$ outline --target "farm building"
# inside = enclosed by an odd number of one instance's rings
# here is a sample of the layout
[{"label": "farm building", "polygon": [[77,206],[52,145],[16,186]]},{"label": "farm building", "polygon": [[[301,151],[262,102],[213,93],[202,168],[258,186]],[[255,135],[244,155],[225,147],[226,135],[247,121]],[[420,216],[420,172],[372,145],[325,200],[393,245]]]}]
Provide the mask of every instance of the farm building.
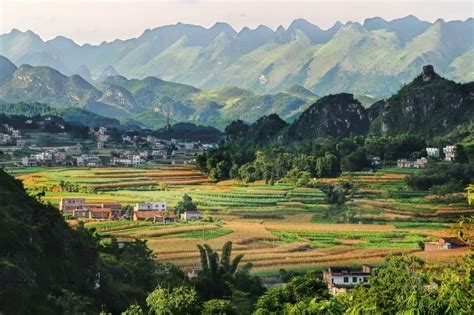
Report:
[{"label": "farm building", "polygon": [[196,211],[187,211],[181,214],[181,220],[188,221],[202,220],[202,216],[200,212]]},{"label": "farm building", "polygon": [[346,266],[340,267],[329,267],[323,274],[323,279],[328,285],[331,294],[335,295],[341,292],[345,292],[349,289],[361,283],[368,283],[368,279],[373,273],[373,268],[367,265],[363,265],[361,269],[354,269],[351,267]]},{"label": "farm building", "polygon": [[454,248],[461,247],[465,246],[463,242],[456,238],[441,238],[437,241],[431,242],[425,242],[424,245],[424,250],[427,251],[435,251],[448,250]]}]

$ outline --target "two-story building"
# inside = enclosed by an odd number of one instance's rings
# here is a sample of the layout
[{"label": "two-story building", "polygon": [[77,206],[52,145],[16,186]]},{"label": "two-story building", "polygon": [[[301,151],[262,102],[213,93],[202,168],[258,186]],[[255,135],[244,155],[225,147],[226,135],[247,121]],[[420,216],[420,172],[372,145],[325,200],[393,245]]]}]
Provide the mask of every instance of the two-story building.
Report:
[{"label": "two-story building", "polygon": [[65,212],[76,209],[80,208],[84,208],[86,206],[86,202],[85,198],[61,198],[59,206],[59,210]]},{"label": "two-story building", "polygon": [[442,149],[445,155],[445,161],[454,161],[456,156],[456,147],[453,145],[448,145]]},{"label": "two-story building", "polygon": [[327,283],[329,290],[331,294],[335,295],[341,292],[345,292],[359,284],[369,284],[369,278],[373,273],[373,268],[367,265],[363,265],[361,269],[355,269],[351,267],[347,266],[340,266],[330,267],[325,271],[323,273],[323,280]]}]

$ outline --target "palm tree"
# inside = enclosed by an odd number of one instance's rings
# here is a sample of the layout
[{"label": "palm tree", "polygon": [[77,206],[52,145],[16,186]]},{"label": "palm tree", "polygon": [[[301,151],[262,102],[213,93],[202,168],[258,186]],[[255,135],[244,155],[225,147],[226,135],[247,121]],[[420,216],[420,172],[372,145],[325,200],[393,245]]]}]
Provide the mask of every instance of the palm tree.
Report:
[{"label": "palm tree", "polygon": [[196,283],[201,294],[205,299],[214,298],[221,298],[231,294],[231,287],[235,279],[235,274],[238,268],[239,264],[243,257],[243,254],[240,254],[231,259],[232,247],[232,241],[227,241],[222,248],[221,258],[219,260],[219,254],[208,245],[197,245],[200,252],[200,257],[202,270],[200,272],[197,278]]}]

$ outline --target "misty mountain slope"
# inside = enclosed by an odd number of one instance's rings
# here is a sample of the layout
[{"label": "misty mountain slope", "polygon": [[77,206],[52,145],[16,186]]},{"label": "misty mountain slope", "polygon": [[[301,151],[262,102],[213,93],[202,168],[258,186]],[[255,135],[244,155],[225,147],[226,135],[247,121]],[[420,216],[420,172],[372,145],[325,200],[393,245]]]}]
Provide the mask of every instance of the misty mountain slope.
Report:
[{"label": "misty mountain slope", "polygon": [[16,65],[6,58],[2,56],[0,56],[0,83],[4,80],[6,80],[10,78],[17,69]]},{"label": "misty mountain slope", "polygon": [[[403,82],[409,82],[418,72],[421,65],[429,63],[434,65],[440,74],[464,82],[470,81],[474,69],[474,64],[467,61],[474,46],[474,34],[473,19],[446,22],[442,20],[431,23],[408,16],[403,18],[387,21],[377,17],[366,19],[363,24],[349,22],[345,24],[337,23],[326,31],[302,19],[295,20],[287,29],[280,27],[275,31],[263,25],[254,29],[244,28],[238,33],[225,23],[217,23],[210,28],[180,23],[147,30],[137,38],[102,43],[98,45],[78,45],[66,37],[59,37],[45,42],[31,31],[25,32],[14,30],[7,34],[0,35],[0,55],[4,55],[18,65],[50,66],[67,75],[78,73],[79,67],[85,66],[95,81],[110,65],[125,77],[141,79],[151,76],[207,89],[214,89],[227,86],[235,86],[263,94],[278,93],[295,84],[300,85],[319,95],[348,91],[358,94],[389,95],[397,91]],[[365,80],[358,80],[359,75],[364,75]]]},{"label": "misty mountain slope", "polygon": [[[43,102],[54,108],[67,109],[81,108],[99,115],[142,123],[151,128],[163,127],[169,115],[172,122],[193,122],[223,127],[232,120],[241,119],[251,122],[264,115],[277,114],[286,119],[293,119],[318,98],[314,94],[302,87],[294,86],[284,93],[259,95],[247,90],[231,87],[212,90],[201,90],[188,85],[170,82],[153,77],[130,80],[120,75],[108,76],[102,81],[91,84],[77,75],[69,77],[50,67],[35,67],[24,64],[17,69],[8,59],[1,57],[0,68],[5,68],[5,78],[0,81],[0,101],[13,103],[22,102]],[[109,74],[116,73],[110,69]]]},{"label": "misty mountain slope", "polygon": [[0,99],[9,102],[16,102],[20,101],[31,102],[40,102],[49,104],[53,104],[57,107],[62,107],[75,106],[82,107],[98,99],[102,93],[89,83],[79,76],[75,75],[68,77],[49,67],[34,67],[27,65],[22,65],[12,74],[8,81],[4,81],[0,88]]}]

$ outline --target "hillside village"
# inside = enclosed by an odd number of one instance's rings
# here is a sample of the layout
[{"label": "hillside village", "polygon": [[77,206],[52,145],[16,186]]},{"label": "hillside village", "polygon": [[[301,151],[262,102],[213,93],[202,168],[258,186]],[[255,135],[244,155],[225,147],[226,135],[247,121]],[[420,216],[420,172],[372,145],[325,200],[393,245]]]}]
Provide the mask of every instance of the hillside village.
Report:
[{"label": "hillside village", "polygon": [[[4,123],[5,133],[0,133],[0,149],[6,154],[10,153],[15,156],[20,152],[35,152],[20,158],[16,165],[29,167],[40,166],[48,167],[67,166],[92,167],[105,166],[126,166],[131,167],[160,162],[175,164],[186,164],[191,162],[200,154],[212,148],[216,148],[217,144],[201,143],[197,141],[182,141],[174,139],[161,139],[154,136],[124,135],[118,140],[113,141],[106,127],[90,128],[88,135],[95,140],[87,147],[80,141],[74,145],[62,145],[42,147],[36,145],[28,136],[28,130],[16,129]],[[96,149],[90,147],[95,143]],[[88,153],[80,153],[86,149]]]}]

